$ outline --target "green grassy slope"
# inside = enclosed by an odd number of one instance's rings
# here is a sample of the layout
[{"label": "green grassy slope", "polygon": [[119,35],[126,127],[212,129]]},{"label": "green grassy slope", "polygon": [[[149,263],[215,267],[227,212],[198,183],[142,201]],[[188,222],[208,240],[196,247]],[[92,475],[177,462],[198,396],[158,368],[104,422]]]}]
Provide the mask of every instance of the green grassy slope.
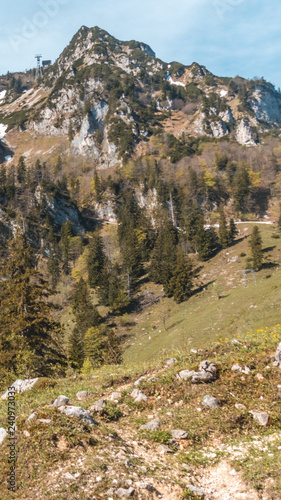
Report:
[{"label": "green grassy slope", "polygon": [[[274,226],[259,224],[263,241],[264,255],[266,259],[264,268],[256,274],[257,283],[255,284],[251,275],[247,276],[247,288],[243,283],[242,272],[247,266],[246,260],[249,255],[247,235],[252,231],[253,224],[238,225],[240,230],[239,240],[232,248],[222,251],[207,263],[203,263],[198,280],[198,285],[203,285],[205,290],[196,294],[186,302],[177,305],[173,299],[163,298],[156,304],[135,315],[130,315],[131,326],[125,326],[124,331],[127,335],[127,342],[124,354],[124,362],[132,362],[137,363],[154,359],[168,353],[180,351],[185,347],[196,348],[222,338],[237,338],[248,331],[253,332],[260,328],[268,328],[280,322],[281,282],[281,239],[272,238]],[[142,293],[149,291],[158,295],[162,295],[161,287],[149,283],[144,285]],[[238,262],[227,262],[233,258],[238,256]],[[166,330],[164,329],[163,318],[165,316]],[[222,298],[218,300],[217,294],[218,290]],[[248,255],[240,257],[241,252]]]}]

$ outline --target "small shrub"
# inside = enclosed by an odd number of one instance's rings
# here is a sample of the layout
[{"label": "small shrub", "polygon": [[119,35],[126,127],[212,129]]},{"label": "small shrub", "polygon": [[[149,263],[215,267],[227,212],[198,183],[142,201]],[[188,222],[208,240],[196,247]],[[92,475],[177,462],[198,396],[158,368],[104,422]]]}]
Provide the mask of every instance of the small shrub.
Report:
[{"label": "small shrub", "polygon": [[246,256],[247,255],[243,252],[242,251],[239,255],[240,258],[241,256],[241,258]]}]

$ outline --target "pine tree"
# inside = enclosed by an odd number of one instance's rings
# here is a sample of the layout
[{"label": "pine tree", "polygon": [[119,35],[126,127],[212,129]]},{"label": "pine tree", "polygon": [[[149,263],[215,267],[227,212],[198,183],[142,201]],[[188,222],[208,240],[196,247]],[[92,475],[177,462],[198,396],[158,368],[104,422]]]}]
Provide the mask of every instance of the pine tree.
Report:
[{"label": "pine tree", "polygon": [[2,373],[6,371],[22,376],[43,375],[48,375],[56,368],[60,371],[65,365],[66,360],[60,345],[62,335],[60,325],[52,317],[55,307],[48,299],[52,293],[43,277],[36,269],[36,262],[32,251],[27,243],[25,236],[19,235],[9,242],[9,257],[1,269],[0,290],[0,325],[1,363]]},{"label": "pine tree", "polygon": [[249,174],[247,170],[244,166],[241,166],[236,173],[233,183],[233,194],[235,202],[235,208],[237,212],[245,212],[247,203],[247,199],[250,189],[250,181]]},{"label": "pine tree", "polygon": [[153,251],[151,255],[151,270],[150,272],[151,278],[154,282],[162,284],[167,287],[173,275],[173,271],[176,263],[176,257],[177,235],[176,230],[167,218],[162,221]]},{"label": "pine tree", "polygon": [[226,219],[222,203],[219,208],[219,240],[220,246],[224,249],[228,247],[229,245],[229,235],[227,227]]},{"label": "pine tree", "polygon": [[62,224],[61,231],[61,239],[62,253],[63,269],[66,275],[68,275],[70,271],[69,263],[70,257],[69,253],[70,251],[70,240],[73,235],[73,228],[71,222],[68,220]]},{"label": "pine tree", "polygon": [[196,236],[196,244],[200,260],[205,261],[211,258],[214,252],[219,246],[219,242],[218,237],[216,232],[213,228],[205,229],[201,227]]},{"label": "pine tree", "polygon": [[85,333],[83,342],[84,352],[84,357],[90,359],[93,367],[97,367],[101,365],[103,361],[104,357],[104,341],[100,329],[97,327],[90,327]]},{"label": "pine tree", "polygon": [[238,230],[236,225],[233,218],[232,220],[231,218],[229,228],[229,244],[232,246],[238,233]]},{"label": "pine tree", "polygon": [[47,244],[49,252],[49,257],[47,262],[47,266],[48,270],[51,280],[52,286],[55,288],[58,284],[61,272],[60,269],[60,263],[61,257],[59,248],[58,244],[54,235],[53,229],[54,228],[50,227],[49,232],[47,239]]},{"label": "pine tree", "polygon": [[165,293],[169,296],[174,296],[175,301],[179,303],[186,300],[191,296],[193,283],[193,275],[192,264],[190,260],[184,253],[182,250],[178,250],[177,257],[176,265],[174,269],[172,278],[168,284],[164,289]]},{"label": "pine tree", "polygon": [[115,264],[112,269],[109,275],[108,284],[108,305],[111,310],[113,314],[119,315],[127,308],[130,302],[121,279],[119,265]]},{"label": "pine tree", "polygon": [[258,226],[255,225],[252,232],[250,236],[249,243],[250,251],[252,255],[253,266],[254,270],[258,271],[261,268],[263,260],[262,244],[262,240]]},{"label": "pine tree", "polygon": [[24,185],[26,178],[26,169],[25,160],[23,156],[22,155],[19,159],[17,169],[17,178],[20,185]]},{"label": "pine tree", "polygon": [[87,285],[83,278],[80,279],[74,286],[72,300],[72,307],[76,322],[76,326],[82,338],[88,328],[93,327],[98,325],[100,321],[100,316],[95,306],[91,302],[89,290]]},{"label": "pine tree", "polygon": [[83,338],[80,333],[78,329],[78,328],[75,327],[71,333],[68,342],[68,356],[71,366],[75,369],[76,369],[80,370],[82,366],[84,361]]},{"label": "pine tree", "polygon": [[92,240],[90,244],[89,252],[87,260],[88,278],[89,284],[91,288],[95,288],[103,285],[104,273],[104,269],[106,262],[106,257],[103,244],[102,239],[99,233],[94,235]]}]

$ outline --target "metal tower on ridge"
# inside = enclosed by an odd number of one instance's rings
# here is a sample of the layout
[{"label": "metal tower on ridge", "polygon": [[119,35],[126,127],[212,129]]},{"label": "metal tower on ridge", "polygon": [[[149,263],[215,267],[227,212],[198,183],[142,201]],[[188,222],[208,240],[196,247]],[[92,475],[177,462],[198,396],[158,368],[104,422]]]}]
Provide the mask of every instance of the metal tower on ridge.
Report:
[{"label": "metal tower on ridge", "polygon": [[35,57],[37,60],[37,65],[35,75],[35,81],[37,81],[37,79],[41,76],[42,76],[41,60],[42,56],[43,55],[35,55]]}]

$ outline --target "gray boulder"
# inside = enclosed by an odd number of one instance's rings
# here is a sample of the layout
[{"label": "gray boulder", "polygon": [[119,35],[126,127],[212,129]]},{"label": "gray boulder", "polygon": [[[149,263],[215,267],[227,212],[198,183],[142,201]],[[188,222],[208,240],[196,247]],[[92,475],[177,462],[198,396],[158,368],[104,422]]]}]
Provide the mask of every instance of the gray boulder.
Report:
[{"label": "gray boulder", "polygon": [[262,412],[250,411],[249,414],[250,412],[253,416],[253,417],[260,425],[265,426],[267,425],[269,420],[269,416],[268,413],[264,412]]},{"label": "gray boulder", "polygon": [[121,393],[119,392],[113,392],[110,396],[110,400],[113,401],[119,401],[120,398],[121,400]]},{"label": "gray boulder", "polygon": [[219,406],[218,402],[216,398],[210,395],[205,395],[207,396],[204,396],[202,403],[205,406],[207,406],[211,408],[219,408]]},{"label": "gray boulder", "polygon": [[148,483],[141,481],[140,481],[136,483],[136,486],[141,489],[144,489],[148,491],[152,491],[154,490],[153,486],[152,486]]},{"label": "gray boulder", "polygon": [[59,410],[64,414],[70,417],[75,417],[80,419],[85,423],[91,426],[96,425],[98,425],[96,423],[91,416],[89,412],[80,407],[76,406],[63,406],[65,407],[60,407]]},{"label": "gray boulder", "polygon": [[176,439],[180,440],[182,439],[186,439],[188,435],[188,433],[186,431],[182,430],[172,430],[171,433],[173,438]]},{"label": "gray boulder", "polygon": [[[11,383],[11,387],[14,387],[17,393],[21,393],[26,391],[27,389],[31,389],[36,383],[39,379],[40,378],[35,378],[33,379],[27,379],[23,380],[21,379],[17,379],[12,385]],[[6,400],[8,397],[8,395],[9,391],[7,390],[1,398],[2,400]]]},{"label": "gray boulder", "polygon": [[216,378],[216,374],[217,370],[215,365],[208,360],[205,360],[200,363],[198,371],[183,370],[179,372],[178,377],[184,380],[192,379],[191,380],[192,383],[200,383],[214,381]]},{"label": "gray boulder", "polygon": [[204,499],[205,498],[205,494],[204,494],[203,490],[200,489],[192,485],[188,485],[187,487],[191,493],[200,497]]},{"label": "gray boulder", "polygon": [[250,368],[246,366],[245,365],[243,369],[238,363],[234,365],[233,365],[231,369],[233,371],[237,371],[244,374],[249,374],[251,370],[250,369]]},{"label": "gray boulder", "polygon": [[136,402],[146,402],[147,400],[147,396],[142,393],[141,392],[140,390],[136,389],[134,389],[131,394],[131,395]]},{"label": "gray boulder", "polygon": [[169,366],[173,366],[176,362],[176,358],[170,358],[166,360],[166,365]]},{"label": "gray boulder", "polygon": [[92,397],[92,393],[88,391],[80,391],[76,393],[76,397],[79,401],[83,401],[91,397]]},{"label": "gray boulder", "polygon": [[8,434],[6,430],[4,428],[0,428],[0,444],[2,444],[5,439],[6,438]]},{"label": "gray boulder", "polygon": [[274,358],[274,362],[273,364],[279,368],[281,368],[281,342],[280,342],[276,350]]},{"label": "gray boulder", "polygon": [[35,420],[37,416],[38,415],[34,412],[31,414],[30,415],[27,420],[26,423],[29,423]]},{"label": "gray boulder", "polygon": [[52,406],[57,407],[68,405],[66,404],[69,402],[69,398],[65,397],[67,396],[61,395],[54,401],[54,402]]},{"label": "gray boulder", "polygon": [[162,444],[158,446],[158,449],[159,453],[163,454],[172,453],[174,452],[166,445]]},{"label": "gray boulder", "polygon": [[134,382],[134,386],[135,386],[137,387],[140,383],[146,379],[146,378],[145,376],[141,376],[138,380]]},{"label": "gray boulder", "polygon": [[133,487],[130,487],[126,489],[124,488],[118,488],[116,491],[116,495],[120,497],[129,497],[133,495],[135,491]]},{"label": "gray boulder", "polygon": [[246,406],[242,404],[238,403],[236,403],[235,406],[236,409],[241,410],[245,410],[246,408]]},{"label": "gray boulder", "polygon": [[89,411],[100,413],[102,413],[104,411],[104,407],[105,409],[107,403],[106,400],[102,399],[101,399],[97,401],[96,401],[94,405],[89,408]]},{"label": "gray boulder", "polygon": [[159,419],[155,418],[146,424],[144,424],[139,428],[141,429],[153,431],[159,429],[160,425],[160,423]]}]

